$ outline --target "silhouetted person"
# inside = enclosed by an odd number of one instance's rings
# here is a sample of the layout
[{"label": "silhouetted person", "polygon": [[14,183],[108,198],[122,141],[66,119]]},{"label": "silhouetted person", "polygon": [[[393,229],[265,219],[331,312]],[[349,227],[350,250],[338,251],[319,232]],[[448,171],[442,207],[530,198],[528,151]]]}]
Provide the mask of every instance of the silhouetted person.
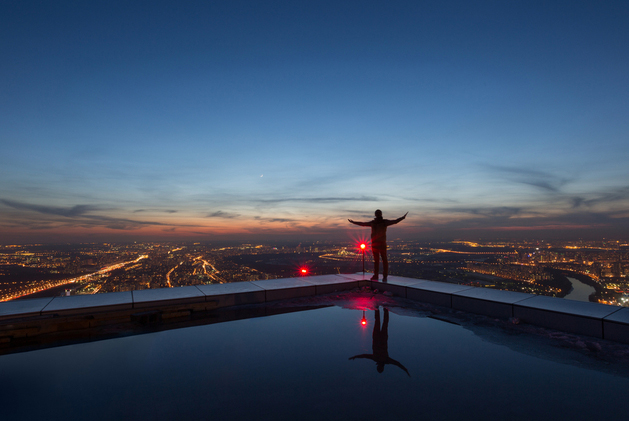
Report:
[{"label": "silhouetted person", "polygon": [[382,257],[383,267],[383,282],[387,282],[388,272],[388,267],[386,237],[386,231],[388,226],[398,223],[405,219],[408,212],[403,216],[395,220],[391,220],[383,219],[381,210],[376,210],[374,220],[367,222],[358,222],[348,219],[350,223],[361,226],[367,226],[371,227],[371,242],[374,259],[374,274],[370,280],[378,280],[379,270],[379,261]]},{"label": "silhouetted person", "polygon": [[388,309],[384,308],[384,320],[381,329],[380,324],[380,310],[379,307],[375,310],[375,320],[372,338],[372,354],[363,354],[354,356],[349,358],[351,360],[358,358],[372,359],[376,364],[377,372],[382,373],[386,364],[392,364],[402,369],[410,376],[410,374],[406,368],[399,362],[389,357],[388,352],[388,329],[389,313]]}]

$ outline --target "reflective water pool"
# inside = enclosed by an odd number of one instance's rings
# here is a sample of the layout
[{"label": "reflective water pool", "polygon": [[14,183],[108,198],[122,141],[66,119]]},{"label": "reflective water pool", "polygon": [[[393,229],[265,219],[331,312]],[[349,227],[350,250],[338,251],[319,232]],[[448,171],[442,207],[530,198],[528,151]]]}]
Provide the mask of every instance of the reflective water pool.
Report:
[{"label": "reflective water pool", "polygon": [[544,348],[536,338],[494,326],[492,319],[458,320],[455,312],[439,315],[427,310],[399,307],[390,300],[363,302],[359,300],[349,307],[345,304],[311,310],[206,325],[0,356],[0,402],[4,419],[157,419],[237,419],[241,420],[304,419],[372,420],[377,419],[603,419],[624,414],[629,382],[625,368],[604,361],[582,362],[583,353],[573,349]]}]

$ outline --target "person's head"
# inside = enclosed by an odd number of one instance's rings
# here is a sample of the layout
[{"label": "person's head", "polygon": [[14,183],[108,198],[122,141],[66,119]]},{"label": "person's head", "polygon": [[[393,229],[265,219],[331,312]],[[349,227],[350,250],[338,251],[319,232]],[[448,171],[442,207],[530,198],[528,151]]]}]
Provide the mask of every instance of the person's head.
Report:
[{"label": "person's head", "polygon": [[379,219],[381,219],[383,217],[382,212],[381,210],[377,209],[375,212],[375,217]]}]

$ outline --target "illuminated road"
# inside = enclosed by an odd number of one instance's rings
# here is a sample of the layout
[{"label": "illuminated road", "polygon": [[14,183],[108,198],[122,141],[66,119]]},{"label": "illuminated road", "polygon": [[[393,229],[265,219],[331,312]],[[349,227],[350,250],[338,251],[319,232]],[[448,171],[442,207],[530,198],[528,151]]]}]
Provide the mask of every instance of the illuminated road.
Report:
[{"label": "illuminated road", "polygon": [[[0,296],[0,302],[7,301],[32,294],[67,284],[79,282],[88,281],[92,278],[121,268],[127,265],[136,263],[148,257],[148,255],[140,255],[137,259],[130,261],[114,264],[103,268],[96,272],[84,275],[78,277],[53,281],[49,281],[39,286],[26,288],[18,291]],[[97,288],[92,294],[98,292],[101,288]]]},{"label": "illuminated road", "polygon": [[436,253],[452,253],[456,254],[477,255],[517,255],[517,252],[479,252],[463,251],[444,249],[430,249],[431,252]]},{"label": "illuminated road", "polygon": [[[204,276],[205,275],[214,281],[218,283],[222,283],[226,282],[216,275],[221,272],[217,270],[214,265],[203,259],[202,256],[198,256],[200,257],[195,258],[195,261],[201,261],[202,263],[202,268],[204,272]],[[212,270],[208,271],[208,266]]]},{"label": "illuminated road", "polygon": [[171,275],[183,262],[180,262],[180,263],[169,271],[166,275],[166,280],[169,288],[171,288],[173,287],[171,283],[170,277]]}]

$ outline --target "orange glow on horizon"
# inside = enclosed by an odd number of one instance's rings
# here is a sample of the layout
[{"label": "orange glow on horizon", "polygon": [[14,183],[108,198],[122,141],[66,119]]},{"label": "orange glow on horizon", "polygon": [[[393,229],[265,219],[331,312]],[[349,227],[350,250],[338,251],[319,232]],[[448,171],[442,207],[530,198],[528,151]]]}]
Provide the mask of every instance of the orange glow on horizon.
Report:
[{"label": "orange glow on horizon", "polygon": [[[493,227],[485,227],[481,230],[494,231],[518,231],[541,230],[572,230],[589,229],[604,228],[609,226],[604,224],[580,225],[563,225],[555,224],[553,225],[545,225],[523,226],[515,226]],[[459,228],[463,231],[477,230],[480,228]]]}]

